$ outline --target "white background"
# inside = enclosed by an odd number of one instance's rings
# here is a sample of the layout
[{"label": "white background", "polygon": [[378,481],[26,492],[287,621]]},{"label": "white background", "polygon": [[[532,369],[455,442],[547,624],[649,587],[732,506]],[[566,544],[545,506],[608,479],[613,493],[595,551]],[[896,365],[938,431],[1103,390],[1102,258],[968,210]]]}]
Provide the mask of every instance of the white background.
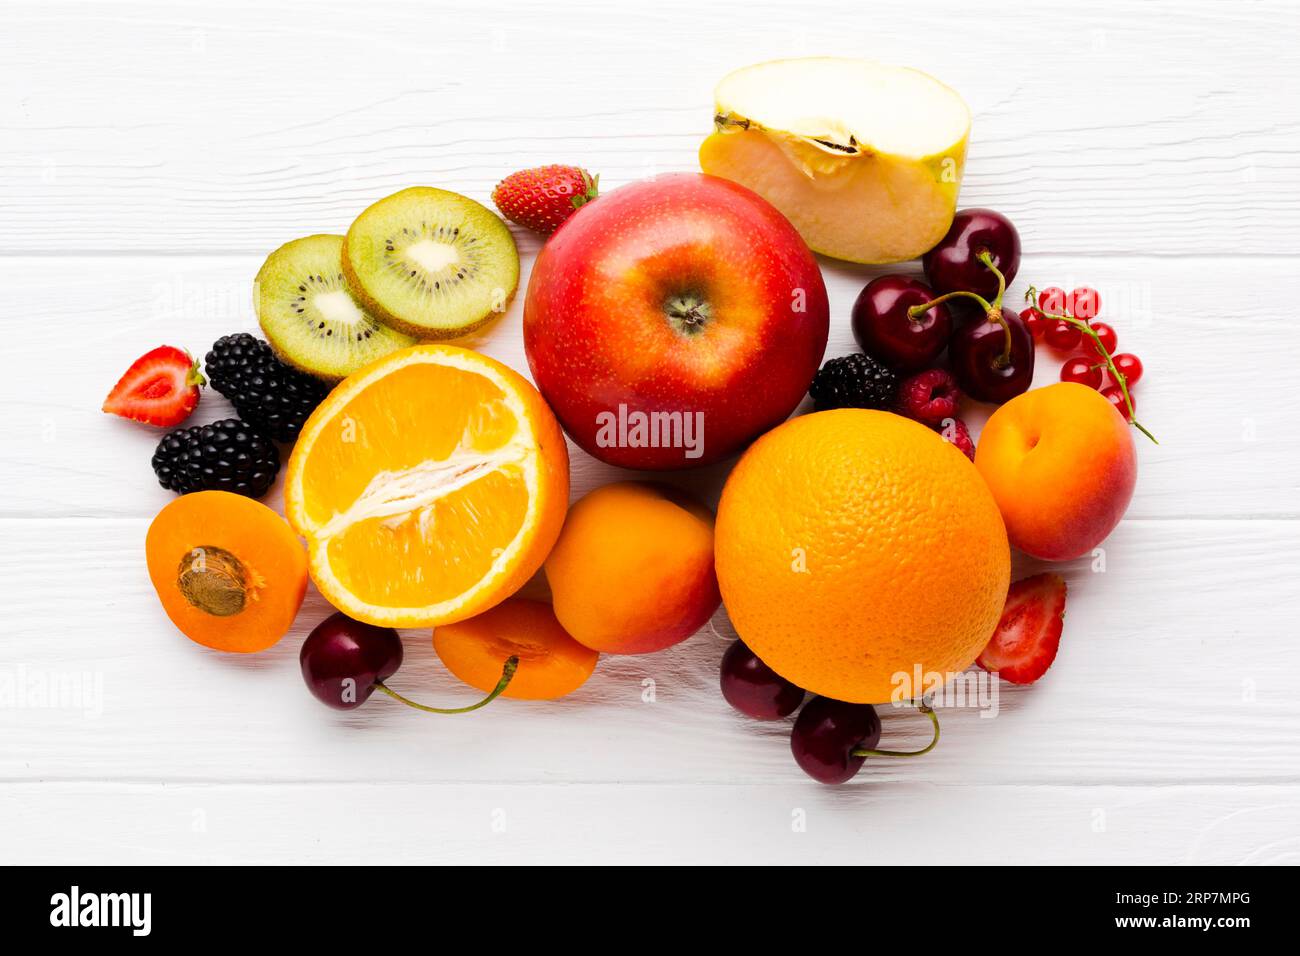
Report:
[{"label": "white background", "polygon": [[[899,3],[357,3],[76,3],[8,1],[0,11],[0,529],[0,673],[13,680],[85,673],[102,683],[102,713],[8,705],[0,709],[0,860],[61,862],[408,861],[1295,862],[1300,859],[1300,534],[1300,436],[1295,385],[1300,224],[1300,13],[1287,2]],[[997,719],[948,712],[940,750],[921,760],[871,763],[850,787],[815,786],[791,763],[787,725],[756,725],[729,712],[715,688],[727,622],[656,657],[605,658],[585,689],[560,703],[503,702],[469,718],[428,718],[379,697],[351,715],[325,710],[303,688],[295,658],[304,635],[327,611],[313,591],[292,634],[256,658],[224,656],[189,643],[165,619],[144,572],[143,533],[167,500],[148,467],[156,433],[100,414],[102,396],[135,356],[164,341],[202,354],[220,333],[253,329],[251,278],[270,249],[297,235],[342,231],[367,203],[409,184],[441,185],[487,202],[493,184],[515,168],[566,160],[599,172],[606,189],[662,171],[694,169],[697,144],[710,128],[712,85],[729,69],[766,58],[819,53],[873,56],[926,69],[963,92],[976,116],[961,204],[997,207],[1019,224],[1026,250],[1015,294],[1029,284],[1096,285],[1122,345],[1147,363],[1137,404],[1162,446],[1139,441],[1140,484],[1127,517],[1105,545],[1105,573],[1072,562],[1066,635],[1055,668],[1036,687],[1004,690]],[[398,688],[432,702],[469,699],[434,659],[426,632],[410,631]],[[873,270],[824,262],[833,311],[832,354],[849,352],[848,307]],[[519,303],[474,346],[523,369]],[[886,739],[898,747],[920,742],[923,720],[886,715]],[[575,497],[614,474],[575,452]],[[230,406],[209,391],[195,420],[226,417]],[[715,494],[721,470],[679,479]],[[516,230],[526,275],[539,242]],[[1058,364],[1042,353],[1039,382],[1053,380]]]}]

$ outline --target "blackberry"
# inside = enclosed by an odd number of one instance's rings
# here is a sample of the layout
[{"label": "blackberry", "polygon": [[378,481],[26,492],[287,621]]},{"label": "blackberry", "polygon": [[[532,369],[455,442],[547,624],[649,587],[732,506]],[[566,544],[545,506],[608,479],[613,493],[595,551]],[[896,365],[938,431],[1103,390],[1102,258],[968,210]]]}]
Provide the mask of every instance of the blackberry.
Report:
[{"label": "blackberry", "polygon": [[153,468],[162,487],[183,494],[204,490],[223,490],[255,498],[264,496],[273,483],[280,467],[278,450],[269,439],[238,419],[225,419],[210,424],[177,430],[165,435],[158,444],[152,460]]},{"label": "blackberry", "polygon": [[240,418],[276,441],[290,442],[296,439],[304,422],[329,391],[326,384],[280,361],[274,354],[269,344],[247,333],[237,333],[219,338],[207,354],[204,364],[210,385],[232,402]]},{"label": "blackberry", "polygon": [[886,409],[893,406],[900,379],[895,371],[874,357],[864,353],[855,353],[827,361],[815,376],[809,390],[817,411],[844,407],[876,409]]}]

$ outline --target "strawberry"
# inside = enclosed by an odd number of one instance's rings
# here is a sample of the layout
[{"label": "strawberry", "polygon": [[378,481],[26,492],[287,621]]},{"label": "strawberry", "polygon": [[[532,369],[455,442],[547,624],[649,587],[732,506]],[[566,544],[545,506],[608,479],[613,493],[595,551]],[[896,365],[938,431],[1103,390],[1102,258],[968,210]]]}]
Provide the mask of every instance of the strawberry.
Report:
[{"label": "strawberry", "polygon": [[1062,632],[1067,590],[1066,582],[1059,574],[1043,573],[1016,582],[1011,586],[1002,615],[992,638],[976,660],[979,666],[1014,684],[1029,684],[1041,677],[1049,668],[1056,657]]},{"label": "strawberry", "polygon": [[199,371],[198,363],[185,351],[171,346],[162,346],[145,354],[135,361],[114,387],[103,403],[102,410],[131,420],[162,427],[171,427],[185,420],[197,405],[200,395],[199,386],[207,383]]},{"label": "strawberry", "polygon": [[504,217],[520,225],[545,235],[551,234],[579,208],[598,196],[598,179],[579,167],[562,165],[550,165],[515,172],[500,182],[493,191],[492,198]]}]

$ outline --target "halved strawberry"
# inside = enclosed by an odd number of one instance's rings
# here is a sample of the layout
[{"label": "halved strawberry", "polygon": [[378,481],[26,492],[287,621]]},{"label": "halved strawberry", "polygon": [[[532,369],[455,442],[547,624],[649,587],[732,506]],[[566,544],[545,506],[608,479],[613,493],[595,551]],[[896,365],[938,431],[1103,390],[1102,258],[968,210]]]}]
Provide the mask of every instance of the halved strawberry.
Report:
[{"label": "halved strawberry", "polygon": [[980,667],[1012,683],[1027,684],[1034,682],[1046,672],[1056,657],[1062,632],[1067,590],[1066,582],[1059,574],[1043,573],[1016,582],[1011,586],[1002,615],[992,638],[976,660]]},{"label": "halved strawberry", "polygon": [[162,427],[171,427],[185,420],[197,405],[200,395],[199,387],[206,383],[197,363],[186,351],[170,346],[162,346],[145,354],[135,361],[114,387],[103,403],[102,411],[132,420]]}]

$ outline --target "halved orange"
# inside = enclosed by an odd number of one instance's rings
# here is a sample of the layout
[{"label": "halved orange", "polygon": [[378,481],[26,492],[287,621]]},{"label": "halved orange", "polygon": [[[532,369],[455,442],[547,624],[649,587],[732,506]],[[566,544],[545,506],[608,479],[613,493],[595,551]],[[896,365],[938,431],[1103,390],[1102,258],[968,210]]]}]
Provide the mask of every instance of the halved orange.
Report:
[{"label": "halved orange", "polygon": [[471,618],[510,596],[536,572],[560,533],[567,505],[569,472],[567,451],[559,425],[537,390],[519,374],[485,355],[454,346],[430,344],[400,350],[356,372],[337,386],[305,423],[289,462],[285,490],[286,518],[307,541],[310,576],[326,599],[350,616],[374,625],[408,627],[444,624]]}]

